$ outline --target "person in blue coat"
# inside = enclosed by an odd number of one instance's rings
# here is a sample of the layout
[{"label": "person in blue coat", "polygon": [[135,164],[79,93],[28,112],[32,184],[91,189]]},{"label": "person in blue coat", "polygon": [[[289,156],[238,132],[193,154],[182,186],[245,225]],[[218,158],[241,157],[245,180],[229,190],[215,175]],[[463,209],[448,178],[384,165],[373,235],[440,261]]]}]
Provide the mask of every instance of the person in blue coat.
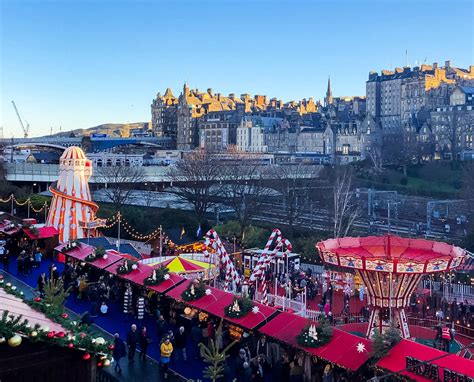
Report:
[{"label": "person in blue coat", "polygon": [[122,370],[121,366],[120,365],[120,361],[122,358],[126,356],[126,347],[124,342],[120,337],[118,333],[115,333],[114,338],[114,342],[113,357],[116,363],[115,367],[115,371],[121,374]]}]

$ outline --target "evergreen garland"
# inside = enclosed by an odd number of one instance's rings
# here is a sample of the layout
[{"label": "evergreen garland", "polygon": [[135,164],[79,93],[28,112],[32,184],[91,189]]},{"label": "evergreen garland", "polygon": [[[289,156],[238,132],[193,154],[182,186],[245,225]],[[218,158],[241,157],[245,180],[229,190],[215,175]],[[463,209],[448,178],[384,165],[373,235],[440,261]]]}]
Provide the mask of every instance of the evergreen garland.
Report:
[{"label": "evergreen garland", "polygon": [[128,274],[132,272],[134,270],[138,268],[138,265],[136,261],[131,261],[133,260],[126,259],[124,263],[117,268],[117,273],[120,274]]},{"label": "evergreen garland", "polygon": [[225,309],[225,315],[232,318],[241,318],[246,316],[252,309],[254,305],[252,300],[246,297],[234,297],[232,304],[228,305]]},{"label": "evergreen garland", "polygon": [[164,281],[165,280],[165,276],[169,273],[169,269],[165,266],[162,265],[156,269],[154,269],[151,275],[144,280],[144,285],[148,286],[152,286],[157,285]]},{"label": "evergreen garland", "polygon": [[38,297],[31,300],[25,298],[23,293],[10,283],[5,283],[3,279],[0,279],[0,287],[6,291],[7,293],[19,298],[33,309],[41,312],[52,321],[62,326],[66,331],[56,332],[52,331],[47,327],[42,327],[38,324],[31,326],[27,319],[9,313],[9,311],[4,311],[0,319],[0,345],[7,340],[11,341],[15,340],[16,345],[12,342],[10,346],[17,346],[21,344],[23,337],[27,337],[29,341],[35,342],[40,341],[63,347],[76,348],[85,352],[84,359],[89,359],[91,354],[100,356],[102,359],[102,365],[106,365],[110,364],[111,353],[113,346],[101,337],[93,338],[93,334],[88,326],[83,325],[79,326],[75,321],[71,321],[67,313],[58,313],[57,307]]},{"label": "evergreen garland", "polygon": [[193,301],[198,299],[204,296],[205,294],[206,287],[205,283],[201,280],[200,279],[197,283],[195,279],[189,285],[185,291],[184,290],[181,296],[184,301]]},{"label": "evergreen garland", "polygon": [[72,240],[67,243],[66,246],[63,247],[61,251],[63,252],[67,252],[72,250],[76,248],[80,248],[81,247],[81,243],[77,240]]},{"label": "evergreen garland", "polygon": [[85,258],[85,261],[90,262],[92,262],[101,258],[104,258],[104,255],[106,255],[105,250],[103,247],[99,246],[90,254]]},{"label": "evergreen garland", "polygon": [[299,346],[306,347],[316,348],[326,344],[331,341],[332,335],[332,329],[328,321],[324,318],[319,321],[317,326],[313,324],[308,324],[301,332],[296,339]]}]

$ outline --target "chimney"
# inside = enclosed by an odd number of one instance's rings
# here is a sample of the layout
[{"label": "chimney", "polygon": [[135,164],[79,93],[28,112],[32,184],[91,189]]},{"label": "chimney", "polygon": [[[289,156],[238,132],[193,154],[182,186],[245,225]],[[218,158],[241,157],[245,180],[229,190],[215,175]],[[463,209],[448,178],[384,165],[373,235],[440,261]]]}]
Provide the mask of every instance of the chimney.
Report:
[{"label": "chimney", "polygon": [[212,98],[212,88],[208,88],[207,91],[207,92]]},{"label": "chimney", "polygon": [[448,68],[449,68],[451,64],[449,60],[448,60],[446,61],[445,62],[445,67]]},{"label": "chimney", "polygon": [[435,71],[438,67],[438,64],[439,63],[435,62],[433,64],[433,68]]}]

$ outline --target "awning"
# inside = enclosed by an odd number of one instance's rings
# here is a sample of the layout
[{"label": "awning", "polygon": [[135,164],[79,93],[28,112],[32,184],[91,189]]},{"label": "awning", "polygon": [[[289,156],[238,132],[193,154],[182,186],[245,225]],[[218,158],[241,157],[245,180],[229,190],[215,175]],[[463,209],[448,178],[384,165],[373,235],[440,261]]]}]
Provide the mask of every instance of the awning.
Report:
[{"label": "awning", "polygon": [[[218,289],[210,286],[206,286],[206,290],[207,289],[211,290],[211,295],[206,295],[196,300],[192,301],[187,301],[186,304],[202,310],[208,311],[208,307],[218,301],[220,301],[228,295],[228,293]],[[183,292],[187,289],[192,280],[186,279],[183,283],[169,291],[165,294],[170,297],[178,301],[183,301],[181,296]],[[219,317],[223,317],[220,314]]]},{"label": "awning", "polygon": [[67,256],[71,257],[77,260],[84,261],[85,258],[89,255],[93,253],[95,249],[95,247],[82,243],[78,246],[75,248],[68,251],[63,251],[63,248],[67,246],[67,242],[55,247],[55,250]]},{"label": "awning", "polygon": [[[407,357],[411,357],[416,360],[425,361],[433,359],[448,354],[440,350],[423,345],[413,341],[402,339],[399,343],[392,348],[387,355],[378,362],[375,366],[394,372],[398,372],[407,368]],[[445,369],[473,378],[474,378],[474,361],[460,357],[454,354],[450,354],[443,358],[430,362],[437,367],[439,380],[443,381]],[[432,379],[424,377],[412,371],[407,371],[399,373],[417,381],[432,381]]]},{"label": "awning", "polygon": [[142,286],[144,285],[144,279],[150,275],[152,271],[152,268],[146,265],[141,264],[137,262],[137,269],[132,271],[127,274],[117,274],[117,270],[120,266],[124,264],[126,260],[122,258],[122,260],[110,266],[107,270],[109,272],[116,275],[121,278]]},{"label": "awning", "polygon": [[181,295],[187,288],[191,281],[192,280],[186,280],[180,284],[176,287],[172,289],[167,292],[166,293],[167,296],[177,301],[183,301]]},{"label": "awning", "polygon": [[104,269],[122,260],[122,258],[119,254],[110,253],[106,250],[107,258],[108,259],[103,259],[102,257],[92,262],[87,262],[87,264],[89,264],[99,269]]},{"label": "awning", "polygon": [[171,273],[168,275],[170,276],[168,280],[164,280],[159,284],[155,286],[147,286],[148,289],[161,293],[165,293],[166,292],[172,288],[177,286],[182,283],[185,279],[182,277],[178,275]]},{"label": "awning", "polygon": [[37,235],[33,234],[30,229],[31,228],[23,228],[23,230],[28,237],[33,240],[41,239],[45,239],[53,237],[59,234],[58,230],[55,227],[51,226],[47,226],[43,227],[37,227],[38,233]]},{"label": "awning", "polygon": [[0,287],[0,315],[3,314],[3,311],[7,311],[11,314],[15,316],[19,316],[21,315],[23,319],[27,319],[30,325],[34,326],[38,324],[43,327],[49,327],[50,330],[57,332],[66,332],[68,331],[61,326],[48,318],[42,313],[33,309],[25,303],[20,299],[12,295],[7,293],[2,289]]},{"label": "awning", "polygon": [[[333,335],[330,342],[320,347],[316,348],[303,347],[298,345],[296,338],[310,321],[308,319],[286,312],[282,312],[265,325],[259,329],[260,332],[290,345],[294,347],[302,349],[308,353],[347,369],[354,371],[358,369],[370,358],[370,354],[372,347],[371,341],[333,328]],[[359,346],[362,351],[357,351]],[[318,324],[315,322],[311,321],[311,323]]]}]

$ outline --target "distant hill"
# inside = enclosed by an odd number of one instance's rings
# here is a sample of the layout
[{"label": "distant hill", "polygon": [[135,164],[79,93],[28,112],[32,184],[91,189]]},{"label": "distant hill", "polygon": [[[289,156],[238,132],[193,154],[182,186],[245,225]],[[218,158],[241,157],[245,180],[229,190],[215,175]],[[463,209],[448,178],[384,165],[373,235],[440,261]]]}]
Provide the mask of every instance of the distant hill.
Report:
[{"label": "distant hill", "polygon": [[88,136],[94,134],[106,134],[112,137],[130,137],[130,129],[141,129],[145,128],[148,129],[152,123],[146,122],[137,122],[135,123],[119,124],[115,123],[111,123],[103,124],[89,128],[85,129],[77,129],[70,131],[63,132],[55,134],[52,136],[63,137],[69,137],[72,133],[76,136]]}]

